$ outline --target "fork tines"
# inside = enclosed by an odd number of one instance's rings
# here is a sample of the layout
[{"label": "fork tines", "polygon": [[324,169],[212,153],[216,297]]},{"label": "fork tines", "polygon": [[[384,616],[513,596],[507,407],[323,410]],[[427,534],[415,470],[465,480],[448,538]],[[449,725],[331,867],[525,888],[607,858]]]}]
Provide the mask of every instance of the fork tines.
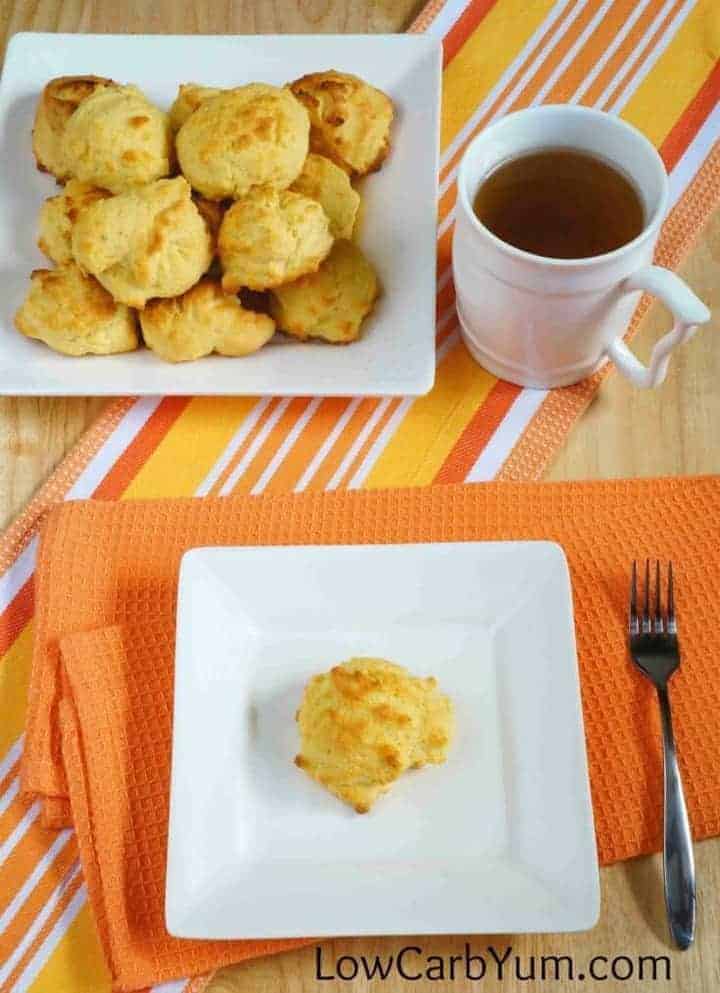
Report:
[{"label": "fork tines", "polygon": [[[644,590],[642,612],[638,614],[638,563],[633,559],[629,611],[629,631],[631,635],[661,633],[675,634],[677,630],[675,612],[672,562],[668,561],[666,605],[664,613],[662,607],[661,574],[661,565],[659,560],[655,560],[654,575],[654,598],[652,597],[651,560],[646,558],[644,572]],[[651,600],[654,608],[651,613]]]}]

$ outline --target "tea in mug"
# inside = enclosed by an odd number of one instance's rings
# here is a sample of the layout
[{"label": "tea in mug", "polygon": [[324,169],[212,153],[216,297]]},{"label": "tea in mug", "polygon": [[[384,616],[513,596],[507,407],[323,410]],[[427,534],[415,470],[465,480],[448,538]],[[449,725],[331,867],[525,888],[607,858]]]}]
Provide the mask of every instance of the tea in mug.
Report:
[{"label": "tea in mug", "polygon": [[509,160],[496,167],[482,182],[474,200],[474,212],[485,227],[506,243],[535,255],[559,259],[584,259],[608,253],[630,242],[642,232],[645,222],[643,203],[633,184],[617,169],[598,157],[568,147],[548,147]]}]

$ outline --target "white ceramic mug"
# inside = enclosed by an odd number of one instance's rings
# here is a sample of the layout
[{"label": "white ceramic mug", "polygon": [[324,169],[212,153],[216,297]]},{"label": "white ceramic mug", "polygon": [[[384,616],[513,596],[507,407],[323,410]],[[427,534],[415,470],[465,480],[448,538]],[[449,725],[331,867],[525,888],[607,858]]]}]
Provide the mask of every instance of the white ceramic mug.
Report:
[{"label": "white ceramic mug", "polygon": [[[472,355],[493,374],[524,386],[546,388],[570,385],[588,376],[609,359],[638,387],[655,387],[664,381],[672,349],[690,338],[699,324],[709,321],[709,310],[677,275],[651,263],[668,200],[668,182],[663,163],[654,147],[639,131],[613,115],[579,106],[549,105],[519,111],[502,118],[479,134],[467,148],[459,169],[453,261],[457,308],[463,337]],[[539,148],[565,146],[606,159],[632,180],[643,201],[646,223],[640,235],[624,246],[601,256],[574,260],[560,260],[537,256],[505,243],[480,223],[473,210],[473,200],[483,179],[502,162]],[[674,318],[674,328],[655,345],[648,367],[643,366],[621,339],[642,291],[649,291],[668,307]]]}]

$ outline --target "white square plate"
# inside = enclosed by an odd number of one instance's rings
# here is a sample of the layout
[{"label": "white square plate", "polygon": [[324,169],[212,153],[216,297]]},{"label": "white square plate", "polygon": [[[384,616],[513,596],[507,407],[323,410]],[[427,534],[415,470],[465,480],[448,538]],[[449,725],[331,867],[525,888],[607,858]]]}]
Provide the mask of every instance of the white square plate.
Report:
[{"label": "white square plate", "polygon": [[[413,545],[196,549],[185,554],[180,571],[166,913],[167,929],[178,937],[219,939],[314,935],[473,933],[580,930],[593,926],[599,911],[598,872],[579,691],[569,579],[565,556],[557,544],[532,542]],[[447,764],[403,775],[367,815],[357,814],[292,765],[298,746],[295,712],[308,677],[356,654],[386,657],[420,675],[435,674],[456,707],[457,733]]]},{"label": "white square plate", "polygon": [[[441,50],[438,42],[422,35],[354,36],[149,36],[22,33],[15,36],[8,46],[0,88],[0,132],[4,156],[0,179],[0,254],[3,275],[0,299],[0,390],[3,394],[82,395],[160,394],[415,395],[426,393],[434,382],[435,348],[436,221]],[[138,84],[157,105],[170,107],[180,82],[189,81],[228,87],[256,80],[282,84],[310,71],[334,68],[360,75],[389,94],[397,107],[391,154],[380,172],[361,180],[364,203],[359,242],[378,271],[384,295],[367,322],[363,339],[346,348],[293,342],[278,337],[254,356],[235,360],[214,356],[181,365],[166,364],[146,350],[119,356],[70,358],[55,354],[43,344],[26,339],[13,329],[13,315],[25,295],[31,269],[50,265],[35,246],[37,219],[42,200],[57,191],[53,179],[36,171],[31,149],[31,130],[36,103],[46,81],[58,75],[91,73]]]}]

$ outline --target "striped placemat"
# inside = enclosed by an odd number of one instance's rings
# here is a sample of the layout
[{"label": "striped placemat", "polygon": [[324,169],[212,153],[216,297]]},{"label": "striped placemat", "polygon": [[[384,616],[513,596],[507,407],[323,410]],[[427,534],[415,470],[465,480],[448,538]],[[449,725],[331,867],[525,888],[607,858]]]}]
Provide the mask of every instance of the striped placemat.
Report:
[{"label": "striped placemat", "polygon": [[[449,264],[457,163],[466,144],[478,129],[505,112],[541,102],[578,102],[615,112],[641,129],[659,149],[669,171],[673,208],[664,228],[657,261],[676,267],[720,197],[720,152],[713,146],[720,129],[720,31],[716,0],[451,0],[431,3],[412,27],[443,37],[445,54],[439,231],[437,382],[432,394],[419,399],[159,398],[117,400],[89,431],[0,542],[0,993],[102,992],[110,988],[90,915],[72,832],[48,833],[40,827],[38,806],[24,807],[17,798],[33,616],[32,585],[38,518],[56,500],[94,496],[105,499],[431,484],[467,480],[537,478],[597,389],[603,375],[572,388],[549,392],[524,390],[495,379],[471,361],[458,337]],[[642,301],[635,322],[648,304]]]}]

